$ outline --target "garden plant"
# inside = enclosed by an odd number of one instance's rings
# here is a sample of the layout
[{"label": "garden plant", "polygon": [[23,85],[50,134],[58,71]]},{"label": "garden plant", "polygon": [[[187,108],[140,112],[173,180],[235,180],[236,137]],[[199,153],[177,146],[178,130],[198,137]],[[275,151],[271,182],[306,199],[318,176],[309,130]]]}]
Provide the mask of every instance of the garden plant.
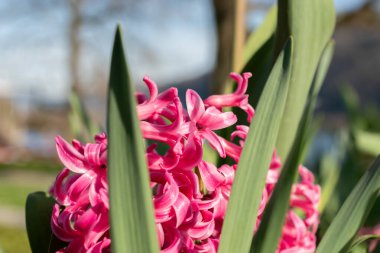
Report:
[{"label": "garden plant", "polygon": [[[136,92],[128,71],[120,26],[116,30],[110,70],[106,129],[102,131],[92,122],[81,107],[79,99],[73,95],[74,115],[82,124],[77,138],[69,142],[60,136],[56,137],[56,150],[63,167],[48,192],[30,193],[26,205],[26,222],[30,245],[33,252],[112,252],[116,253],[137,252],[199,252],[312,253],[365,252],[375,249],[374,243],[369,249],[365,241],[374,240],[379,236],[371,234],[362,235],[358,234],[380,192],[380,157],[376,159],[353,189],[322,235],[316,236],[321,216],[319,206],[323,191],[311,171],[302,165],[307,149],[315,131],[313,120],[313,110],[333,53],[334,44],[331,38],[335,23],[335,11],[331,0],[284,0],[272,8],[264,22],[246,41],[241,68],[230,74],[230,79],[220,85],[225,92],[212,95],[204,99],[194,90],[187,89],[185,101],[180,100],[175,87],[159,92],[156,83],[147,76],[143,77],[150,95]],[[83,138],[83,131],[94,140]]]}]

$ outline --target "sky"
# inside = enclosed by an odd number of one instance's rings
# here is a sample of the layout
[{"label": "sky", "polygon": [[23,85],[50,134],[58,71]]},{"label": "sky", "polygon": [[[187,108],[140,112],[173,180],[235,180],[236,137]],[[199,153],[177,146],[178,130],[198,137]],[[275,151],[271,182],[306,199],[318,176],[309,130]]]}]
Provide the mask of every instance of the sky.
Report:
[{"label": "sky", "polygon": [[[83,9],[87,21],[81,31],[82,49],[81,76],[85,89],[91,89],[91,85],[96,82],[100,72],[107,77],[115,25],[119,22],[123,25],[128,59],[133,78],[139,84],[146,73],[160,84],[167,84],[195,78],[211,71],[215,63],[216,47],[216,38],[211,1],[199,0],[168,0],[154,1],[150,0],[130,1],[127,8],[110,12],[107,8],[107,1],[93,0],[86,3]],[[12,0],[1,0],[0,8],[0,97],[9,97],[27,105],[34,102],[61,103],[66,101],[69,90],[68,49],[68,33],[69,11],[66,1],[56,0],[20,0],[16,6]],[[363,0],[334,0],[339,13],[350,11],[362,6]],[[266,14],[262,11],[248,14],[247,23],[249,27],[256,26]],[[260,0],[269,4],[273,0]]]}]

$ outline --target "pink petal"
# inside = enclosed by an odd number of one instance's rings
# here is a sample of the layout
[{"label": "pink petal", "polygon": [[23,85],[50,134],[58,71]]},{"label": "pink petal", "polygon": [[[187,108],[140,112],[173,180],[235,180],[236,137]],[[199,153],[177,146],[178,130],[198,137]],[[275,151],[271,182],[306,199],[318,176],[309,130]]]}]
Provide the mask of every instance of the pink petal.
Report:
[{"label": "pink petal", "polygon": [[216,253],[216,249],[215,244],[211,241],[213,240],[209,238],[204,241],[206,242],[202,242],[201,244],[196,244],[194,248],[194,252],[203,253]]},{"label": "pink petal", "polygon": [[76,237],[78,238],[74,238],[69,244],[65,250],[65,252],[71,252],[82,253],[86,253],[87,249],[84,247],[83,238],[81,237]]},{"label": "pink petal", "polygon": [[193,90],[189,89],[186,93],[186,98],[187,110],[192,121],[193,121],[197,122],[205,111],[205,108],[202,100],[200,96]]},{"label": "pink petal", "polygon": [[[255,112],[255,111],[251,105],[247,103],[249,102],[247,101],[246,103],[242,103],[240,106],[241,109],[247,113],[247,121],[249,124],[252,120],[254,116]],[[245,98],[248,99],[248,97]]]},{"label": "pink petal", "polygon": [[209,163],[210,162],[201,161],[198,166],[202,179],[208,191],[214,191],[216,187],[217,187],[223,183],[225,179],[224,177],[213,164]]},{"label": "pink petal", "polygon": [[51,220],[51,228],[56,237],[63,241],[69,241],[72,239],[73,235],[69,233],[61,227],[58,221],[58,218],[60,213],[60,209],[58,204],[55,204],[53,207],[52,215]]},{"label": "pink petal", "polygon": [[237,118],[233,112],[222,112],[215,108],[215,107],[212,106],[207,108],[207,109],[199,119],[196,123],[202,128],[207,128],[211,130],[216,130],[225,128],[231,126],[237,122]]},{"label": "pink petal", "polygon": [[176,253],[180,252],[181,244],[180,235],[178,230],[173,227],[165,226],[164,228],[165,238],[165,242],[163,248],[162,250],[161,248],[161,253]]},{"label": "pink petal", "polygon": [[108,143],[106,134],[104,132],[100,132],[102,133],[96,134],[95,139],[96,143],[100,144],[103,143],[101,144],[106,144],[107,146],[107,142]]},{"label": "pink petal", "polygon": [[211,147],[218,151],[219,155],[223,158],[227,157],[226,156],[225,148],[224,147],[220,139],[222,139],[212,131],[208,129],[203,129],[205,130],[199,131],[199,133],[200,135],[207,140]]},{"label": "pink petal", "polygon": [[75,228],[79,231],[81,231],[85,233],[89,230],[90,230],[93,225],[98,221],[98,214],[94,212],[95,211],[91,208],[85,212],[76,220],[75,224]]},{"label": "pink petal", "polygon": [[140,123],[140,127],[142,131],[143,135],[145,139],[155,140],[167,143],[170,145],[175,145],[177,138],[178,140],[178,136],[176,132],[170,132],[162,131],[163,127],[159,125],[155,125],[148,122],[143,121],[141,122]]},{"label": "pink petal", "polygon": [[189,138],[187,143],[184,148],[183,153],[179,162],[175,168],[175,170],[183,170],[181,171],[192,170],[201,160],[203,155],[202,144],[201,140],[192,134]]},{"label": "pink petal", "polygon": [[215,224],[214,222],[213,215],[211,212],[203,210],[204,211],[200,211],[201,213],[200,219],[193,227],[188,230],[188,234],[195,240],[203,240],[209,237],[213,232]]},{"label": "pink petal", "polygon": [[147,86],[148,88],[150,93],[150,97],[148,101],[147,101],[148,103],[153,101],[157,98],[158,92],[157,86],[154,81],[149,78],[148,76],[144,76],[143,80]]},{"label": "pink petal", "polygon": [[164,243],[164,238],[165,240],[164,233],[161,223],[160,225],[160,223],[156,223],[156,230],[158,237],[160,247],[163,247]]},{"label": "pink petal", "polygon": [[95,245],[88,249],[87,253],[101,253],[105,252],[102,250],[106,249],[109,249],[111,244],[111,240],[107,238],[105,238],[101,241],[96,243]]},{"label": "pink petal", "polygon": [[78,177],[76,177],[75,181],[71,182],[67,182],[67,194],[69,197],[71,201],[75,202],[86,201],[86,205],[88,202],[88,195],[87,197],[88,192],[87,190],[92,182],[93,180],[88,174],[90,173],[85,173],[87,174],[83,174]]},{"label": "pink petal", "polygon": [[244,125],[237,125],[236,128],[237,130],[233,132],[232,132],[230,140],[232,141],[235,137],[238,137],[244,140],[246,139],[249,129],[249,127]]},{"label": "pink petal", "polygon": [[63,188],[63,182],[65,178],[69,175],[70,171],[69,169],[65,168],[58,174],[55,182],[52,188],[52,192],[54,197],[55,197],[57,202],[62,205],[67,205],[69,204],[67,192],[61,188]]},{"label": "pink petal", "polygon": [[182,224],[186,217],[190,206],[190,202],[189,199],[183,194],[181,193],[180,192],[176,201],[173,205],[173,208],[176,214],[176,227],[178,227]]},{"label": "pink petal", "polygon": [[240,152],[241,154],[242,147],[239,146],[229,141],[228,141],[221,137],[218,137],[219,141],[220,141],[222,146],[225,150],[226,154],[227,155],[234,159],[236,161],[238,161],[240,157]]},{"label": "pink petal", "polygon": [[95,144],[89,143],[85,145],[84,152],[84,156],[86,160],[87,161],[91,164],[95,166],[99,166],[104,165],[101,161],[101,154],[105,147],[104,144]]},{"label": "pink petal", "polygon": [[248,80],[251,76],[252,78],[252,74],[248,72],[247,72],[240,75],[236,73],[230,73],[230,77],[236,81],[237,83],[237,88],[234,93],[237,94],[245,94],[248,87]]},{"label": "pink petal", "polygon": [[[160,174],[166,178],[164,179],[168,181],[167,182],[164,187],[162,194],[154,196],[153,200],[156,212],[157,213],[163,212],[166,210],[170,209],[173,204],[174,204],[178,197],[179,192],[178,187],[171,174],[170,173],[166,173],[163,175],[164,174]],[[155,181],[153,177],[159,174],[155,173],[151,173],[152,180]]]},{"label": "pink petal", "polygon": [[76,149],[59,136],[57,136],[56,139],[56,147],[58,155],[61,161],[67,168],[76,173],[85,173],[88,169],[87,164],[85,163],[83,154],[79,153]]},{"label": "pink petal", "polygon": [[160,109],[164,108],[166,106],[173,101],[175,97],[178,97],[178,92],[176,88],[171,88],[159,94],[155,100],[149,102],[145,102],[142,104],[137,105],[137,108],[138,116],[140,120],[144,120],[150,117]]},{"label": "pink petal", "polygon": [[190,199],[199,198],[203,196],[200,192],[199,187],[199,183],[197,175],[192,171],[173,171],[172,175],[177,184],[179,188],[181,193],[182,193]]},{"label": "pink petal", "polygon": [[208,210],[213,208],[218,205],[219,205],[221,198],[220,190],[219,189],[215,189],[217,190],[211,194],[211,198],[209,199],[197,199],[193,201],[196,203],[197,203],[199,210]]},{"label": "pink petal", "polygon": [[232,185],[234,179],[235,173],[235,168],[231,166],[224,164],[219,168],[219,172],[223,175],[225,180],[224,184],[227,184]]}]

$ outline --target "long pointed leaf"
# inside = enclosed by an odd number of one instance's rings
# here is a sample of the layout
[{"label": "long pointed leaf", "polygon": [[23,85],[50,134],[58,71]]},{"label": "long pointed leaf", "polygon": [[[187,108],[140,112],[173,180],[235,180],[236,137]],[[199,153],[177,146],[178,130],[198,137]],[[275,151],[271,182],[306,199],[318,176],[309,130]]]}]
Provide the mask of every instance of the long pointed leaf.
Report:
[{"label": "long pointed leaf", "polygon": [[83,104],[80,99],[79,95],[73,90],[70,95],[69,100],[71,111],[69,115],[69,121],[71,130],[75,137],[75,138],[87,141],[91,140],[95,134],[99,133],[101,129],[99,125],[92,120],[85,109]]},{"label": "long pointed leaf", "polygon": [[356,130],[354,133],[357,144],[358,150],[364,153],[374,156],[376,156],[380,154],[380,133],[376,133],[360,130]]},{"label": "long pointed leaf", "polygon": [[324,214],[325,209],[327,205],[331,206],[331,205],[335,200],[337,198],[335,190],[339,180],[340,173],[341,173],[337,157],[330,153],[328,154],[324,154],[321,159],[320,172],[320,183],[322,191],[321,193],[320,202],[318,207],[319,213]]},{"label": "long pointed leaf", "polygon": [[108,99],[108,117],[107,124],[109,136],[108,141],[108,172],[110,203],[110,216],[112,244],[112,252],[117,253],[158,252],[158,241],[155,226],[151,190],[149,186],[149,180],[148,171],[144,155],[143,140],[139,127],[139,123],[136,111],[136,103],[134,95],[134,87],[130,80],[123,48],[121,28],[119,26],[116,33],[112,57]]},{"label": "long pointed leaf", "polygon": [[[267,39],[264,43],[246,64],[241,72],[250,72],[253,74],[251,82],[253,84],[248,86],[247,92],[249,95],[249,102],[255,109],[257,106],[259,101],[268,77],[270,73],[272,66],[272,62],[274,42],[274,37],[272,36]],[[246,116],[239,110],[240,113],[238,115],[239,119],[242,118],[246,119]]]},{"label": "long pointed leaf", "polygon": [[332,35],[335,24],[335,14],[334,5],[332,0],[278,0],[278,19],[276,36],[277,52],[284,42],[290,35],[294,37],[294,62],[297,62],[292,69],[289,91],[289,95],[286,104],[285,111],[290,113],[284,114],[282,119],[280,131],[276,145],[279,155],[282,159],[286,159],[292,144],[295,138],[297,129],[303,112],[311,85],[321,54]]},{"label": "long pointed leaf", "polygon": [[[260,97],[272,66],[272,58],[274,43],[274,38],[273,34],[275,29],[277,14],[277,9],[275,4],[269,11],[264,21],[257,30],[251,33],[244,48],[243,68],[239,72],[243,73],[245,72],[249,72],[253,73],[247,91],[249,102],[256,109]],[[242,109],[233,108],[234,115],[237,115],[238,120],[238,124],[245,124],[247,115]],[[223,164],[232,162],[230,158],[215,157],[217,163],[219,167]],[[219,135],[228,139],[232,131],[229,127],[219,131]],[[230,79],[224,93],[231,93],[236,87]]]},{"label": "long pointed leaf", "polygon": [[353,241],[351,246],[350,247],[349,252],[352,252],[357,247],[361,244],[369,240],[374,240],[372,239],[378,240],[380,239],[380,235],[376,234],[366,234],[368,235],[364,235],[360,236]]},{"label": "long pointed leaf", "polygon": [[[250,85],[248,86],[247,91],[249,102],[254,108],[256,108],[261,95],[268,77],[270,73],[272,65],[271,60],[273,48],[274,41],[273,36],[264,43],[246,64],[242,72],[249,72],[254,73],[250,81]],[[233,111],[238,119],[238,124],[246,124],[247,114],[239,108],[234,108]],[[220,131],[220,135],[228,139],[231,134],[232,128],[226,128]],[[225,163],[229,163],[230,158],[224,158],[218,157],[218,167]]]},{"label": "long pointed leaf", "polygon": [[[277,16],[277,7],[275,4],[269,11],[260,27],[250,35],[246,44],[244,54],[245,64],[241,72],[251,72],[253,75],[251,79],[252,85],[248,85],[249,103],[255,108],[256,108],[273,64],[274,34],[276,26]],[[233,112],[237,114],[239,119],[247,117],[239,109]]]},{"label": "long pointed leaf", "polygon": [[323,54],[317,71],[314,80],[309,96],[309,100],[298,128],[297,135],[289,155],[287,159],[273,193],[264,212],[260,226],[255,236],[251,246],[251,253],[270,253],[276,251],[289,205],[289,198],[292,186],[298,175],[297,170],[303,156],[308,139],[307,136],[308,131],[312,117],[313,110],[315,106],[318,93],[320,89],[327,71],[327,68],[331,60],[333,43],[331,43],[326,49]]},{"label": "long pointed leaf", "polygon": [[285,101],[287,96],[290,68],[291,70],[292,44],[291,38],[286,45],[283,52],[279,56],[266,85],[259,104],[241,155],[230,198],[223,226],[219,248],[219,253],[242,252],[248,252],[250,245],[257,216],[258,209],[261,199],[267,173],[274,148],[275,141],[277,137],[281,115],[283,114]]},{"label": "long pointed leaf", "polygon": [[350,246],[350,244],[353,239],[368,215],[369,211],[375,202],[380,192],[380,156],[378,156],[376,160],[360,180],[344,203],[323,237],[317,249],[316,253],[323,253],[327,252],[331,253],[346,252]]},{"label": "long pointed leaf", "polygon": [[244,64],[247,64],[248,62],[256,53],[266,42],[267,40],[271,38],[275,31],[277,19],[277,5],[273,5],[268,12],[262,24],[254,31],[250,34],[247,40],[246,44],[244,48]]}]

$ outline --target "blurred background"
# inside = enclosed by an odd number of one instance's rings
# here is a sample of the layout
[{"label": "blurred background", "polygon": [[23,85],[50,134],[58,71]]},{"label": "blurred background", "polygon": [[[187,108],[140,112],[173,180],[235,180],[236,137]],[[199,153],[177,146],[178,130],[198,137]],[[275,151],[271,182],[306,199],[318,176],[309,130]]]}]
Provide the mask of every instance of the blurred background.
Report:
[{"label": "blurred background", "polygon": [[[111,51],[116,24],[120,22],[123,26],[128,60],[133,79],[142,91],[142,77],[147,73],[163,89],[167,86],[177,85],[182,95],[189,86],[200,92],[203,97],[209,94],[213,83],[219,82],[228,75],[226,50],[229,38],[220,36],[231,18],[228,1],[185,0],[75,0],[23,0],[15,2],[10,0],[0,0],[0,252],[29,252],[25,229],[24,214],[23,210],[27,193],[38,190],[47,191],[61,167],[56,156],[54,138],[58,134],[68,139],[72,138],[68,117],[70,110],[69,95],[73,90],[78,94],[91,117],[102,126],[105,121],[106,95]],[[334,0],[338,16],[334,37],[336,44],[334,57],[322,91],[317,109],[318,121],[321,127],[311,147],[307,163],[316,173],[321,184],[339,188],[339,195],[326,197],[329,201],[325,208],[321,230],[335,212],[344,198],[372,159],[379,152],[380,142],[380,0]],[[244,11],[247,36],[259,26],[274,0],[248,0]],[[374,219],[367,226],[373,226],[378,220]]]}]

